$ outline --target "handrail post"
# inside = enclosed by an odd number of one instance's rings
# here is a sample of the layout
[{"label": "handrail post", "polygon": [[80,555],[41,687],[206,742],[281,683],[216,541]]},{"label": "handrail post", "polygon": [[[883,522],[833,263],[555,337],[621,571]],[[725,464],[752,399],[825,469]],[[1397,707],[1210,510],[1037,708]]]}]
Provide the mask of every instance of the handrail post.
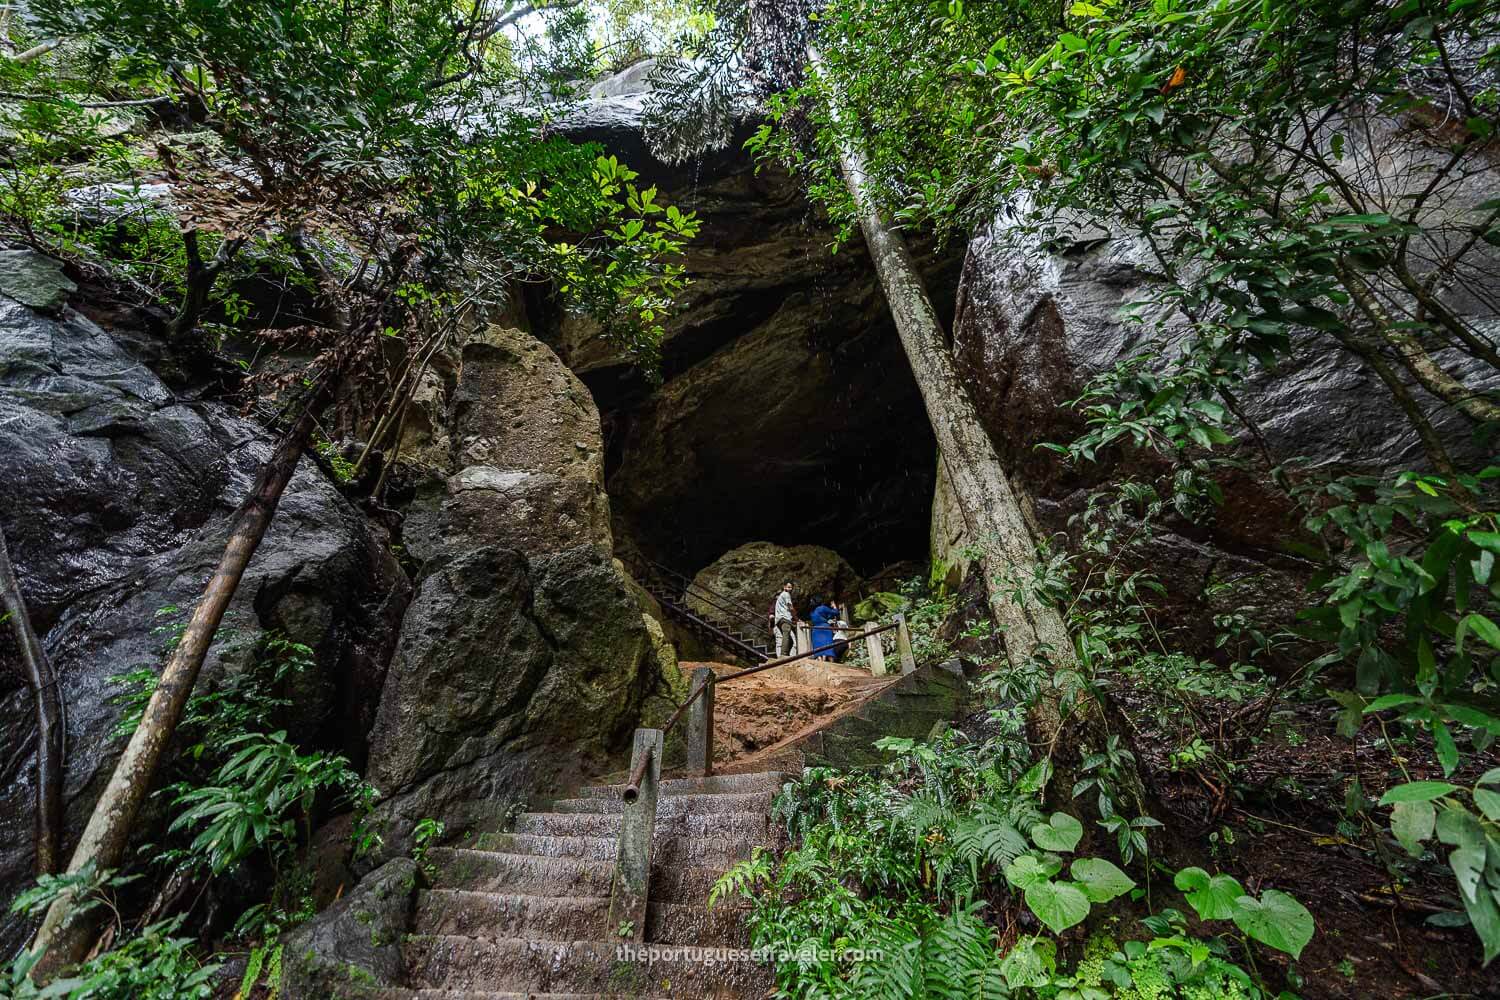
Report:
[{"label": "handrail post", "polygon": [[716,673],[709,667],[698,667],[692,671],[689,690],[693,691],[702,688],[702,694],[693,702],[688,711],[686,736],[687,769],[706,777],[712,774],[714,742],[714,701]]},{"label": "handrail post", "polygon": [[797,648],[795,652],[802,653],[806,653],[814,648],[811,638],[811,626],[805,622],[799,621],[795,623]]},{"label": "handrail post", "polygon": [[880,634],[872,634],[877,625],[873,622],[867,622],[864,629],[866,650],[872,676],[883,676],[887,674],[882,640]]},{"label": "handrail post", "polygon": [[637,771],[642,760],[648,761],[639,782],[637,794],[624,802],[605,935],[607,940],[643,942],[648,911],[651,850],[656,814],[664,733],[660,729],[636,729],[632,756],[632,772]]},{"label": "handrail post", "polygon": [[906,618],[905,614],[896,614],[896,619],[898,623],[897,634],[897,650],[901,664],[901,674],[906,675],[916,671],[916,663]]}]

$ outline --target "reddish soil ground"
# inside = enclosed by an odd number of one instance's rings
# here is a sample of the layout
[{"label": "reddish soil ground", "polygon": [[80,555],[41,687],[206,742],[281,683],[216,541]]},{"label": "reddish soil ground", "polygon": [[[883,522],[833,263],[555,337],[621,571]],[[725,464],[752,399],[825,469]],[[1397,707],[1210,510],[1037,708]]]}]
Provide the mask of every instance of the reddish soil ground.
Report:
[{"label": "reddish soil ground", "polygon": [[[1143,714],[1133,713],[1130,692],[1122,692],[1121,706],[1143,726],[1134,738],[1171,839],[1166,860],[1173,869],[1193,864],[1236,875],[1252,893],[1274,887],[1291,893],[1313,912],[1318,931],[1300,959],[1288,988],[1307,1000],[1347,1000],[1466,997],[1500,1000],[1500,960],[1484,970],[1478,941],[1469,928],[1444,929],[1427,924],[1430,915],[1459,907],[1453,877],[1434,852],[1418,863],[1395,843],[1384,823],[1388,809],[1349,810],[1345,801],[1356,778],[1366,800],[1377,800],[1387,787],[1400,781],[1374,719],[1352,740],[1337,736],[1331,708],[1310,703],[1280,716],[1259,740],[1220,744],[1235,766],[1228,780],[1210,769],[1174,769]],[[1443,777],[1428,747],[1407,744],[1400,749],[1413,779]],[[1493,751],[1474,760],[1452,781],[1470,781],[1500,760]],[[1230,716],[1237,706],[1223,706]]]},{"label": "reddish soil ground", "polygon": [[[871,677],[869,672],[829,663],[817,662],[792,664],[716,686],[715,693],[715,765],[732,765],[791,737],[816,729],[892,679]],[[721,663],[683,662],[679,667],[686,675],[699,666],[709,666],[721,675],[739,669]]]}]

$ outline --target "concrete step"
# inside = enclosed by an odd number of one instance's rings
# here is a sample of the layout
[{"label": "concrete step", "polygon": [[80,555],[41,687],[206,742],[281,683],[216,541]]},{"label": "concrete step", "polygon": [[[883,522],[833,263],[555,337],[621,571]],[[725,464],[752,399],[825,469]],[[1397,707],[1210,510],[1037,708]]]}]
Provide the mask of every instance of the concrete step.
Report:
[{"label": "concrete step", "polygon": [[[654,844],[659,845],[670,838],[751,838],[763,842],[767,834],[768,818],[765,812],[676,813],[663,815],[659,812],[655,821]],[[620,833],[622,817],[614,813],[547,812],[521,814],[513,828],[516,834],[558,837],[614,837]]]},{"label": "concrete step", "polygon": [[431,935],[451,935],[494,939],[513,937],[569,940],[605,937],[608,908],[608,896],[547,896],[510,894],[482,891],[439,889],[420,893],[414,927],[417,933]]},{"label": "concrete step", "polygon": [[[551,836],[527,834],[500,834],[493,838],[493,850],[503,853],[527,854],[551,858],[572,858],[612,862],[617,859],[617,836]],[[698,839],[666,836],[653,839],[653,862],[665,865],[686,864],[707,866],[731,864],[749,857],[752,847],[762,842],[760,837],[729,836]]]},{"label": "concrete step", "polygon": [[[457,890],[430,890],[420,895],[414,929],[419,934],[439,936],[445,935],[494,940],[510,938],[571,940],[609,937],[607,897],[531,896]],[[749,934],[742,907],[723,905],[710,910],[703,901],[691,904],[653,902],[648,912],[646,939],[652,943],[749,948]]]},{"label": "concrete step", "polygon": [[538,896],[609,896],[615,859],[597,860],[451,848],[433,848],[427,856],[433,871],[432,885],[436,888],[505,892]]},{"label": "concrete step", "polygon": [[[683,946],[617,944],[609,941],[487,940],[466,937],[414,935],[405,938],[402,949],[412,987],[454,990],[531,991],[561,993],[599,992],[632,995],[664,995],[674,997],[756,997],[772,986],[770,970],[741,955],[719,953]],[[654,959],[647,949],[657,950]]]},{"label": "concrete step", "polygon": [[[521,895],[563,897],[608,897],[611,886],[615,859],[605,861],[435,847],[428,854],[434,873],[432,880],[434,888]],[[657,857],[653,866],[651,881],[651,899],[671,903],[704,905],[710,890],[729,865],[666,865]]]},{"label": "concrete step", "polygon": [[[666,795],[659,797],[657,810],[658,822],[667,817],[682,815],[703,815],[733,813],[755,813],[769,815],[776,793],[768,790],[738,793]],[[623,810],[623,800],[618,796],[602,796],[564,799],[553,802],[552,811],[559,813],[601,813],[619,816]]]},{"label": "concrete step", "polygon": [[[761,791],[779,792],[783,784],[794,776],[777,771],[759,771],[750,773],[666,779],[661,782],[661,797],[680,795],[739,793]],[[587,786],[579,790],[579,797],[589,798],[606,797],[618,798],[625,788],[623,784]]]}]

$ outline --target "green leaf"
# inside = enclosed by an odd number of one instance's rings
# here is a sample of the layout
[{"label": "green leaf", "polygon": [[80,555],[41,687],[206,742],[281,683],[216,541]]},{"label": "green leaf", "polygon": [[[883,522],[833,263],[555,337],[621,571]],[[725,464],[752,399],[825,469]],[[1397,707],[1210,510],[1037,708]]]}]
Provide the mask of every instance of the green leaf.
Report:
[{"label": "green leaf", "polygon": [[1045,824],[1039,823],[1032,826],[1029,832],[1034,843],[1044,850],[1063,852],[1072,852],[1083,837],[1083,827],[1079,820],[1065,813],[1057,812],[1052,815],[1049,822]]},{"label": "green leaf", "polygon": [[1390,789],[1381,797],[1379,804],[1384,806],[1405,802],[1426,802],[1450,794],[1461,786],[1441,781],[1415,781],[1396,786]]},{"label": "green leaf", "polygon": [[1475,803],[1487,819],[1496,822],[1500,822],[1500,794],[1481,787],[1476,786],[1472,793]]},{"label": "green leaf", "polygon": [[1010,989],[1047,986],[1050,981],[1050,973],[1055,970],[1055,945],[1052,941],[1031,937],[1017,942],[1001,962],[1000,971]]},{"label": "green leaf", "polygon": [[1056,934],[1079,923],[1086,918],[1090,910],[1089,900],[1081,888],[1073,882],[1045,882],[1028,887],[1024,892],[1025,902],[1039,920]]},{"label": "green leaf", "polygon": [[1420,857],[1423,852],[1423,842],[1433,835],[1436,818],[1436,810],[1430,801],[1408,801],[1397,803],[1393,810],[1391,820],[1391,829],[1396,838],[1412,857]]},{"label": "green leaf", "polygon": [[1007,880],[1016,887],[1023,890],[1047,881],[1057,870],[1055,866],[1046,866],[1033,855],[1022,855],[1006,866],[1005,873]]},{"label": "green leaf", "polygon": [[1098,903],[1106,902],[1128,892],[1136,886],[1134,880],[1109,861],[1097,858],[1084,858],[1073,862],[1070,872],[1090,901]]},{"label": "green leaf", "polygon": [[1178,872],[1174,878],[1174,884],[1184,895],[1202,920],[1230,919],[1234,916],[1236,900],[1245,894],[1242,886],[1234,877],[1224,874],[1211,876],[1202,868],[1190,867]]},{"label": "green leaf", "polygon": [[1268,946],[1298,958],[1314,933],[1315,927],[1312,915],[1293,897],[1277,890],[1266,890],[1258,901],[1249,895],[1240,896],[1236,903],[1232,920],[1246,935]]}]

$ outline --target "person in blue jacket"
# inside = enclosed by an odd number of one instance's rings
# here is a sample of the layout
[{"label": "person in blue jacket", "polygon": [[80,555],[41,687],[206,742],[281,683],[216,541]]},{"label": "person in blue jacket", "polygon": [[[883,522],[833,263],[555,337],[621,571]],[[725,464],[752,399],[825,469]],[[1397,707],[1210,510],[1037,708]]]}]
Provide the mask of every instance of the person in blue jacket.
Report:
[{"label": "person in blue jacket", "polygon": [[[835,638],[832,626],[840,617],[839,612],[829,601],[823,601],[815,608],[810,617],[812,626],[811,637],[812,648],[817,649],[834,644]],[[835,651],[830,649],[820,654],[817,658],[831,660],[835,659]]]}]

